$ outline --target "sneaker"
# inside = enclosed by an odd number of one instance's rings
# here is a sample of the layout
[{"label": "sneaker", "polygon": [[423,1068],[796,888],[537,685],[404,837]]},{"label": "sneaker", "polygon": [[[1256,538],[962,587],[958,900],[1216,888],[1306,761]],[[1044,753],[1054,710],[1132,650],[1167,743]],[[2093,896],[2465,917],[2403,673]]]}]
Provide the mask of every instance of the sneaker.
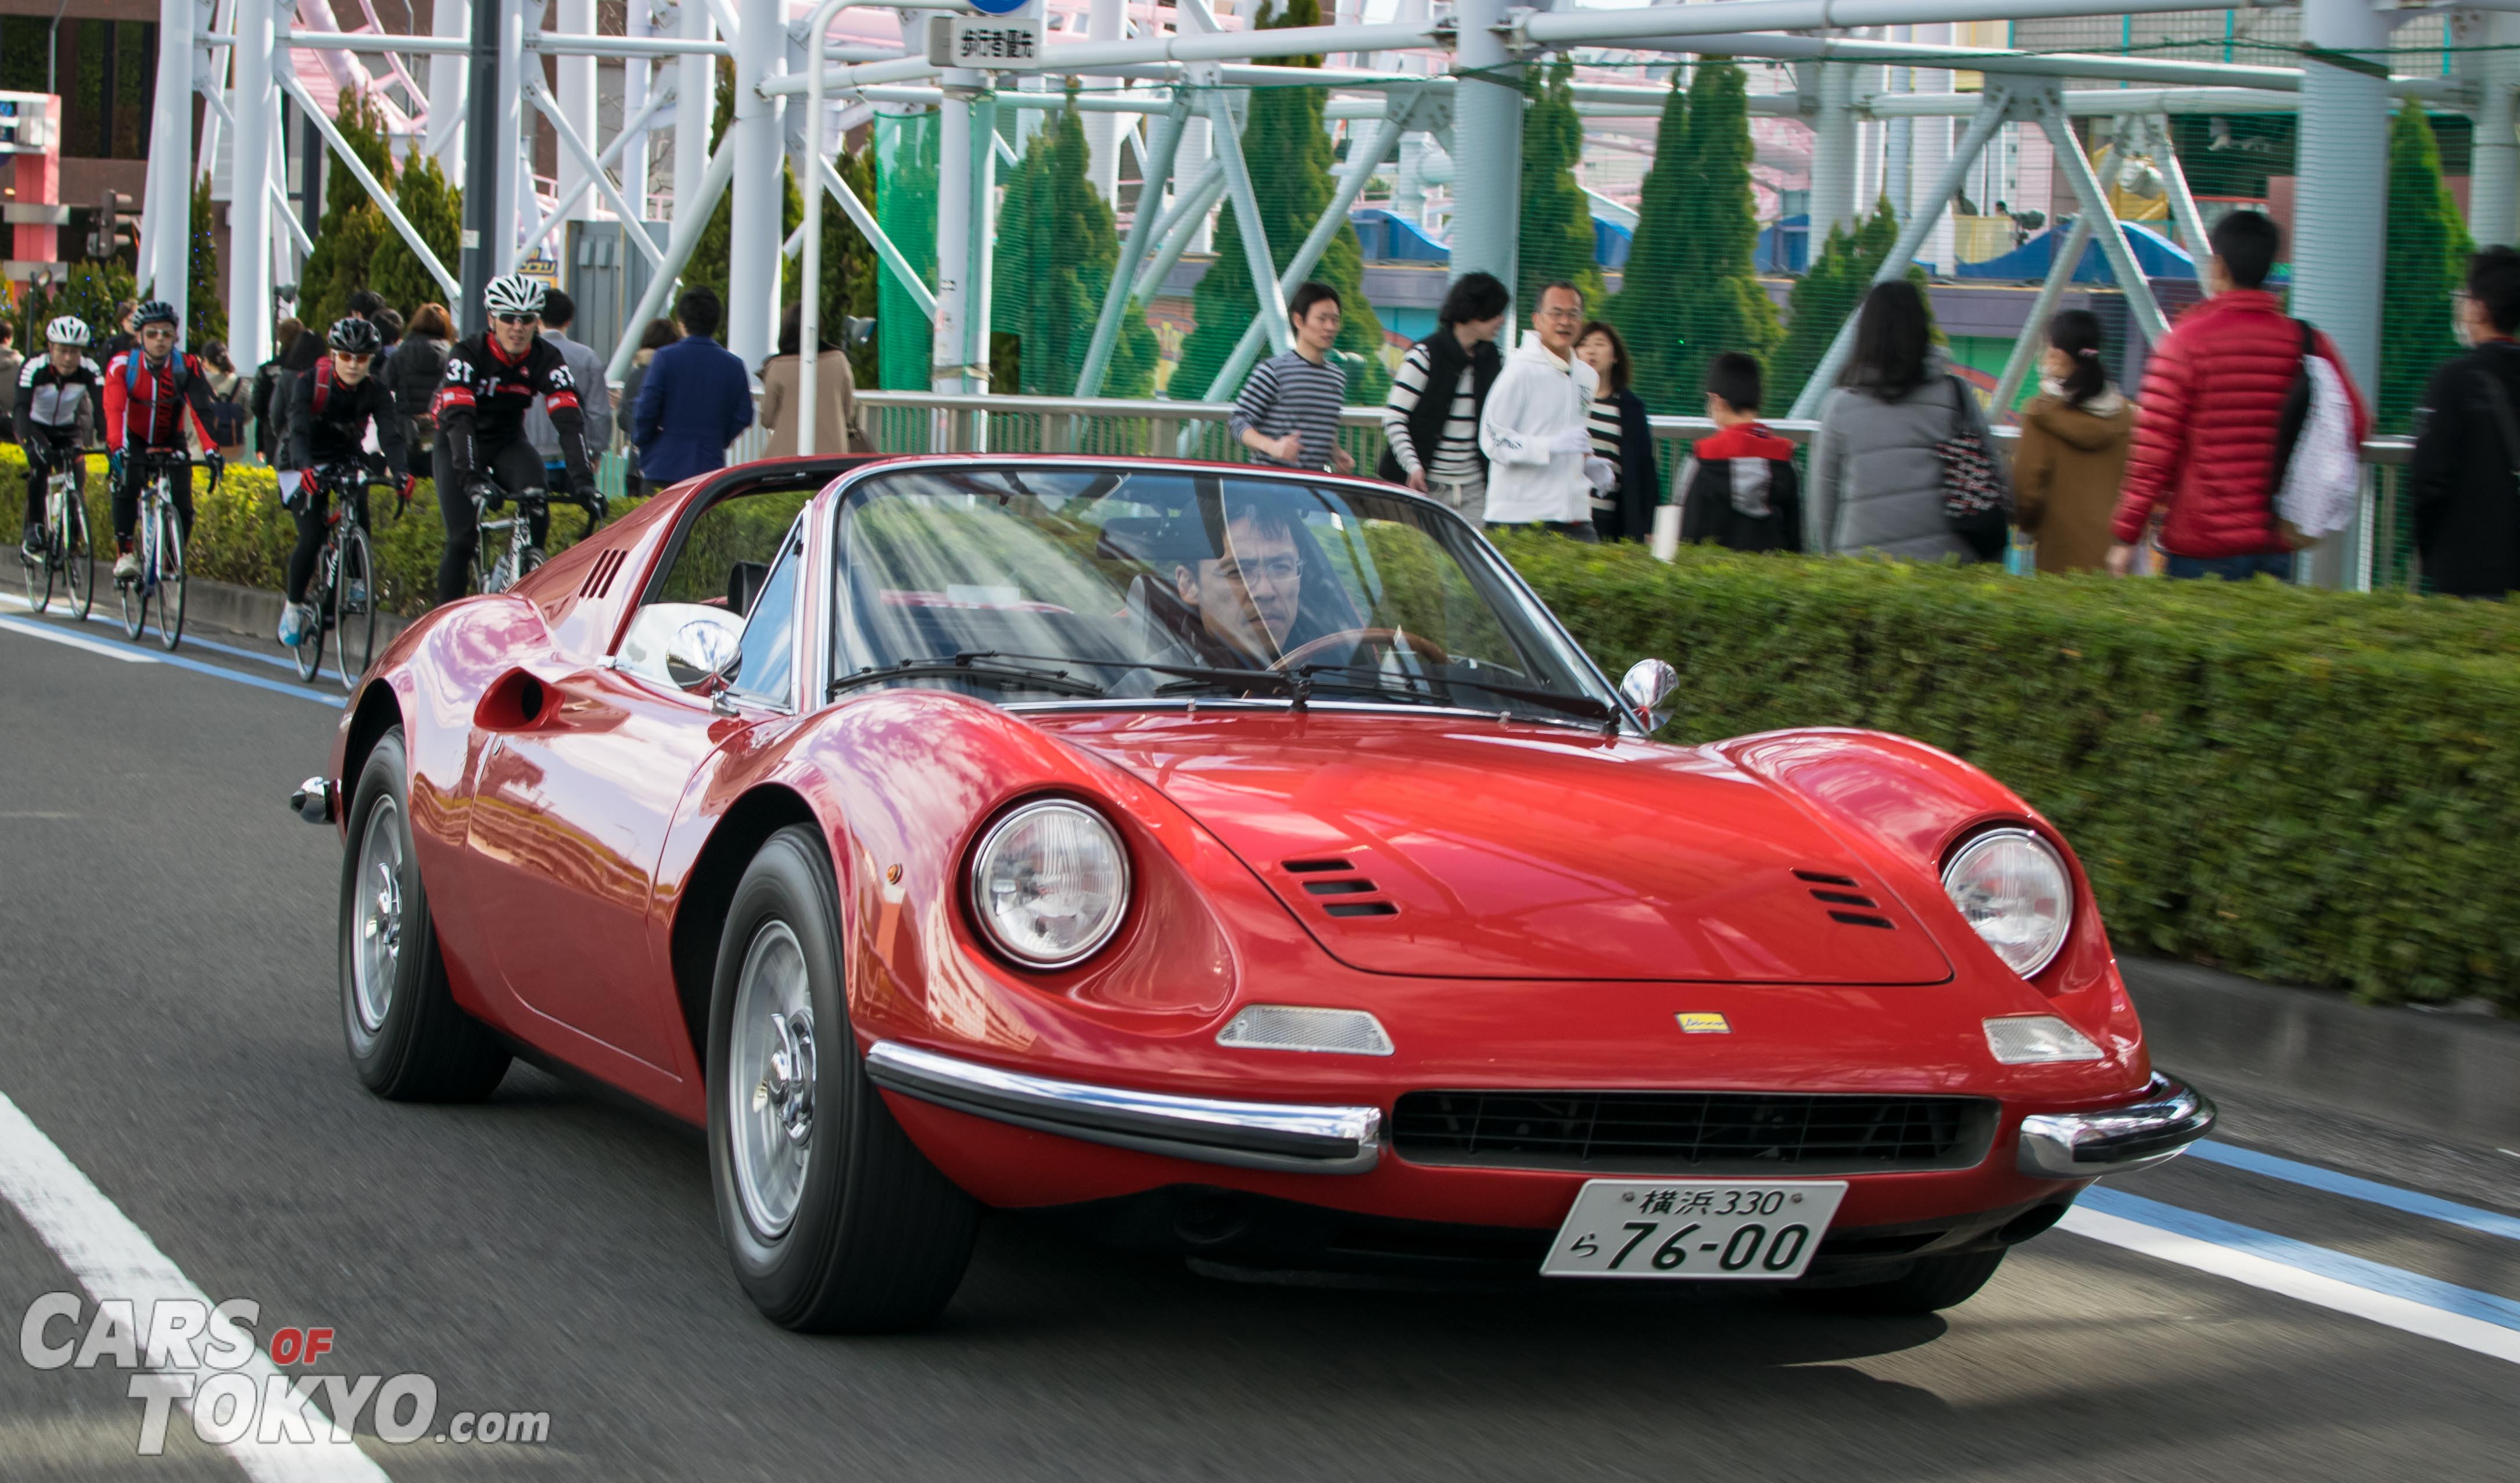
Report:
[{"label": "sneaker", "polygon": [[125,551],[117,559],[113,567],[113,578],[117,583],[136,582],[140,574],[140,562],[136,552]]},{"label": "sneaker", "polygon": [[47,545],[44,527],[40,522],[30,521],[24,524],[22,537],[21,549],[23,556],[31,561],[43,561],[47,555]]},{"label": "sneaker", "polygon": [[315,610],[308,605],[287,605],[279,624],[277,636],[280,643],[287,648],[297,648],[316,621]]},{"label": "sneaker", "polygon": [[355,579],[346,583],[343,594],[344,606],[351,611],[363,611],[367,603],[367,591],[364,583]]}]

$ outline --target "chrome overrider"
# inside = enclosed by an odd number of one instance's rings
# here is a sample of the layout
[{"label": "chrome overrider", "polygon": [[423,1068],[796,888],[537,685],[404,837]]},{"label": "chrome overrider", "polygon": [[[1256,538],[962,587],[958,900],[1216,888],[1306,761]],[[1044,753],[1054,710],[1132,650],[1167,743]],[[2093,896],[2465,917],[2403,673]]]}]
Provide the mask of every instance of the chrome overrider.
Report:
[{"label": "chrome overrider", "polygon": [[2019,1134],[2018,1169],[2025,1174],[2053,1179],[2080,1179],[2129,1172],[2156,1165],[2175,1157],[2213,1129],[2218,1114],[2214,1102],[2192,1088],[2156,1073],[2142,1099],[2133,1103],[2090,1111],[2032,1114],[2023,1118]]},{"label": "chrome overrider", "polygon": [[1382,1147],[1382,1114],[1377,1107],[1247,1102],[1096,1086],[1015,1072],[881,1040],[869,1051],[865,1063],[868,1076],[882,1089],[976,1116],[1096,1143],[1199,1161],[1253,1168],[1329,1174],[1359,1174],[1375,1167]]},{"label": "chrome overrider", "polygon": [[319,825],[335,823],[338,817],[338,789],[331,781],[320,776],[307,779],[291,796],[289,802],[291,809],[306,822]]}]

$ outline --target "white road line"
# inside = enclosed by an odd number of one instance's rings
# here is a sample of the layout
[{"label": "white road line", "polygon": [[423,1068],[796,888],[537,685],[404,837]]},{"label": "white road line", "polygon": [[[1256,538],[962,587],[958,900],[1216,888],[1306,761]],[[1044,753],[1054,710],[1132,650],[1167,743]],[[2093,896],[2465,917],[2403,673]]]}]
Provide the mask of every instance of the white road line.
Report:
[{"label": "white road line", "polygon": [[0,618],[0,629],[21,633],[129,663],[158,663],[158,656],[129,648],[88,638],[36,621],[22,619]]},{"label": "white road line", "polygon": [[2207,1139],[2190,1146],[2188,1156],[2372,1203],[2508,1239],[2520,1240],[2520,1218],[2479,1208]]},{"label": "white road line", "polygon": [[[2504,1300],[2150,1201],[2095,1188],[2061,1220],[2060,1230],[2520,1365],[2520,1328],[2473,1314],[2513,1306]],[[2386,1277],[2362,1276],[2364,1268]],[[2219,1239],[2189,1231],[2212,1232]],[[2455,1294],[2447,1301],[2433,1294]]]},{"label": "white road line", "polygon": [[[128,1299],[143,1317],[156,1302],[184,1301],[209,1307],[210,1301],[9,1098],[0,1094],[0,1191],[75,1279],[96,1300]],[[390,1483],[384,1471],[352,1442],[332,1440],[334,1430],[318,1406],[310,1402],[303,1412],[312,1424],[313,1441],[259,1441],[259,1426],[224,1449],[256,1483]],[[281,1372],[259,1348],[240,1370],[264,1391]],[[155,1372],[198,1384],[216,1371],[169,1367]],[[132,1416],[136,1454],[140,1418]]]}]

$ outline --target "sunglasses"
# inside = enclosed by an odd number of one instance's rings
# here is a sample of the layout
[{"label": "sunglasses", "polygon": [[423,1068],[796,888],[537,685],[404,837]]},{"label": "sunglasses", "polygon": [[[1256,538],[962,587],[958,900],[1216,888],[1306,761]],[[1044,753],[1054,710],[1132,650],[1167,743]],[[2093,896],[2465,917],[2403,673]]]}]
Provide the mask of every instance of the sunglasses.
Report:
[{"label": "sunglasses", "polygon": [[495,322],[506,325],[529,325],[538,321],[540,315],[530,314],[498,313],[491,316]]}]

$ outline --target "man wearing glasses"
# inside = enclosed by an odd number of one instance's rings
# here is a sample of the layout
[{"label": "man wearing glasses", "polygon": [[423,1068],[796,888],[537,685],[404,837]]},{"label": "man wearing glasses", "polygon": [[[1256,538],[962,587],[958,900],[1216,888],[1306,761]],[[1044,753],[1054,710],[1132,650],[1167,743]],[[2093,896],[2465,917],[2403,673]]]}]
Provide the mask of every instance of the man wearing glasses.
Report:
[{"label": "man wearing glasses", "polygon": [[1571,284],[1555,283],[1545,288],[1531,319],[1532,333],[1507,361],[1490,393],[1480,421],[1479,444],[1490,465],[1484,518],[1490,529],[1514,525],[1544,528],[1589,543],[1598,540],[1591,517],[1591,494],[1608,487],[1613,473],[1608,462],[1593,455],[1586,414],[1598,383],[1595,372],[1571,353],[1585,312],[1581,293]]},{"label": "man wearing glasses", "polygon": [[[468,492],[477,480],[487,479],[509,494],[545,485],[545,463],[524,432],[524,415],[539,395],[558,434],[567,488],[549,491],[557,498],[592,499],[595,491],[576,384],[560,349],[538,334],[546,291],[541,283],[518,274],[492,279],[484,297],[491,324],[485,334],[458,341],[448,350],[446,374],[432,404],[438,430],[433,452],[439,510],[448,532],[437,575],[436,601],[444,604],[465,596],[477,536],[476,512]],[[536,514],[528,534],[538,548],[548,540],[548,514]]]},{"label": "man wearing glasses", "polygon": [[1199,631],[1184,635],[1202,663],[1232,668],[1265,668],[1285,652],[1299,614],[1302,586],[1301,547],[1285,511],[1252,503],[1231,510],[1224,520],[1224,554],[1217,559],[1179,562],[1174,568],[1175,596],[1197,617]]}]

